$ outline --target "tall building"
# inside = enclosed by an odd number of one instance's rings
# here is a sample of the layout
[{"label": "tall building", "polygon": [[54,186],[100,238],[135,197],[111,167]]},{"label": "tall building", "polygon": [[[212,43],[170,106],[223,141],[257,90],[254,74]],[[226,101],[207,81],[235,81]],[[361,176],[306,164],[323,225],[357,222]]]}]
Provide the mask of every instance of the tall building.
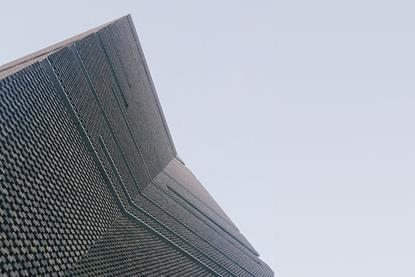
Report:
[{"label": "tall building", "polygon": [[167,126],[130,16],[126,16],[35,53],[0,67],[0,275],[11,276],[80,275],[121,276],[273,276],[272,270],[260,260],[256,251],[178,156]]}]

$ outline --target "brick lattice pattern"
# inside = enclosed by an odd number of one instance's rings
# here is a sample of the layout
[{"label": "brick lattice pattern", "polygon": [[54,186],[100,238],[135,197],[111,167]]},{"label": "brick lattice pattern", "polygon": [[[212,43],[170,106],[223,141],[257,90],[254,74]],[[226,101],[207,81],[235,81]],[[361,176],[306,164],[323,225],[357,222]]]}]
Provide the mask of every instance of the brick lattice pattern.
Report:
[{"label": "brick lattice pattern", "polygon": [[0,276],[60,276],[64,275],[107,276],[273,276],[272,270],[258,258],[258,254],[178,156],[167,126],[130,16],[126,16],[6,65],[0,67]]}]

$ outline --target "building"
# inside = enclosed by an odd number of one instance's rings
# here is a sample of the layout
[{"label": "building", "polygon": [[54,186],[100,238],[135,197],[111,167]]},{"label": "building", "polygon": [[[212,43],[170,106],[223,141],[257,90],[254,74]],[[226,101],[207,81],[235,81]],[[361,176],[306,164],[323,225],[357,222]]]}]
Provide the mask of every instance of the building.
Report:
[{"label": "building", "polygon": [[273,276],[271,269],[258,258],[258,254],[178,156],[167,126],[130,16],[126,16],[1,67],[0,74],[0,274],[8,276],[81,275],[116,276]]}]

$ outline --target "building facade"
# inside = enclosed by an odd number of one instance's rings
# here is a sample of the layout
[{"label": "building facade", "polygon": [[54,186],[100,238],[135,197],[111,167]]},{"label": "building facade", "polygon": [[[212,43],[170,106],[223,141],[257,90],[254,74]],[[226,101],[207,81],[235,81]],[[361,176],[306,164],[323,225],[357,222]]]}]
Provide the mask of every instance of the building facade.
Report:
[{"label": "building facade", "polygon": [[0,74],[0,275],[11,276],[75,275],[118,276],[273,276],[272,270],[260,260],[255,250],[178,156],[170,134],[130,16],[126,16],[1,67]]}]

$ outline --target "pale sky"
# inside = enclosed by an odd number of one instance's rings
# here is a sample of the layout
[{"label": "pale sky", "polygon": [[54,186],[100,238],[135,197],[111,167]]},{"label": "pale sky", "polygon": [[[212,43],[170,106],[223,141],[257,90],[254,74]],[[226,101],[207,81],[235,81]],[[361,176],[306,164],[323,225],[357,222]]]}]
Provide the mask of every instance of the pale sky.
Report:
[{"label": "pale sky", "polygon": [[411,1],[170,1],[1,1],[1,22],[0,65],[126,14],[131,13],[177,149],[183,159],[279,277],[320,277],[415,276],[415,133],[414,129],[415,113],[415,4]]}]

